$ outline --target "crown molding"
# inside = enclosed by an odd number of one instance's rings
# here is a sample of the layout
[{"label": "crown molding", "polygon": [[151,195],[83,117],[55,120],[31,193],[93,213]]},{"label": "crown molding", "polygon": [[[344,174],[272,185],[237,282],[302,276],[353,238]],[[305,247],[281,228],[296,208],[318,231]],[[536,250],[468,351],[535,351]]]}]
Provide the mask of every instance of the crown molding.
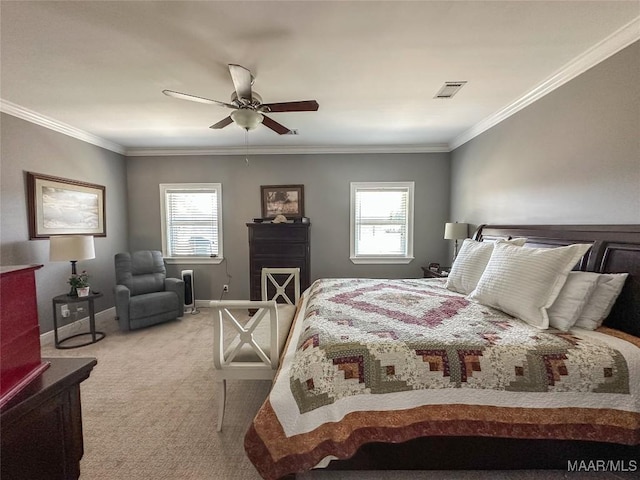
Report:
[{"label": "crown molding", "polygon": [[147,156],[184,156],[207,155],[265,155],[308,154],[357,154],[404,153],[446,153],[450,151],[448,145],[443,144],[427,145],[371,146],[362,145],[358,146],[281,146],[267,147],[269,146],[243,147],[198,148],[186,149],[164,148],[132,148],[126,150],[125,155],[130,157]]},{"label": "crown molding", "polygon": [[85,131],[64,123],[8,101],[0,99],[0,111],[46,128],[75,138],[80,140],[112,151],[121,154],[125,153],[124,147],[120,145]]},{"label": "crown molding", "polygon": [[320,146],[297,146],[251,147],[247,150],[244,146],[235,147],[179,148],[131,148],[127,149],[120,145],[21,106],[0,98],[0,111],[46,128],[115,152],[127,156],[184,156],[207,155],[253,155],[318,154],[398,153],[434,153],[449,152],[448,144],[385,146]]},{"label": "crown molding", "polygon": [[521,97],[478,123],[458,136],[449,144],[450,150],[455,149],[511,116],[556,89],[628,46],[634,42],[640,40],[640,15],[615,32],[575,58],[550,77],[543,81]]}]

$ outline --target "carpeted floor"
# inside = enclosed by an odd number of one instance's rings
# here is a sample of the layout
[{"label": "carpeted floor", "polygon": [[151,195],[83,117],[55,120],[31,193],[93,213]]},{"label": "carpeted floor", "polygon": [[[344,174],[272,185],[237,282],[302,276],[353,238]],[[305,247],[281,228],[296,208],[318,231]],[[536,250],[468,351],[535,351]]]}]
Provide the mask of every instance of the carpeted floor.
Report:
[{"label": "carpeted floor", "polygon": [[[96,357],[98,362],[89,379],[81,384],[85,453],[81,465],[81,480],[252,480],[261,478],[244,455],[243,438],[252,418],[268,394],[270,382],[258,381],[229,382],[225,422],[221,433],[216,432],[217,412],[215,373],[212,362],[213,327],[209,309],[203,309],[199,315],[186,315],[180,320],[133,332],[119,332],[115,319],[99,325],[107,334],[106,338],[96,344],[70,350],[55,350],[51,344],[42,348],[42,357]],[[574,478],[578,479],[629,479],[638,477],[627,474],[583,473],[577,474],[555,471],[471,472],[464,471],[434,472],[330,472],[316,471],[297,476],[303,480],[407,480],[411,479],[474,480],[503,479],[530,480]]]}]

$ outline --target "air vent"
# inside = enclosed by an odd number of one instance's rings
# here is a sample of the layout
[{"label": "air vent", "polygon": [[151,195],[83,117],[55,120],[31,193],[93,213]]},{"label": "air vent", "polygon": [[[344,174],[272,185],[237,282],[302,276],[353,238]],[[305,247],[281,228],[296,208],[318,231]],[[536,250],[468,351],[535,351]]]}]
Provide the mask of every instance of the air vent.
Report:
[{"label": "air vent", "polygon": [[468,81],[458,81],[454,82],[452,81],[450,82],[446,82],[437,93],[434,98],[439,99],[449,99],[453,97]]}]

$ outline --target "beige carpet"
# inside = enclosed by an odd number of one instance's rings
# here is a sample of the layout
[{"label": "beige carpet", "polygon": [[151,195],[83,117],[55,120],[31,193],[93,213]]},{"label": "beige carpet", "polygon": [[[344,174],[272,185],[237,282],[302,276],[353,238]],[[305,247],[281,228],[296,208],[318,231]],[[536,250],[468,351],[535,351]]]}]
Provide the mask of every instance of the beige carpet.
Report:
[{"label": "beige carpet", "polygon": [[[243,381],[229,382],[226,414],[222,433],[216,432],[217,412],[215,373],[212,363],[212,319],[207,308],[197,315],[186,315],[180,320],[138,331],[123,333],[118,330],[115,319],[100,326],[108,336],[96,344],[70,350],[57,350],[50,346],[43,347],[42,356],[47,357],[71,356],[97,358],[98,362],[89,379],[81,384],[85,451],[81,466],[81,480],[251,480],[261,478],[244,455],[243,438],[252,418],[268,394],[270,382]],[[636,478],[623,475],[589,473],[571,474],[555,471],[471,472],[312,472],[297,477],[304,480],[438,479],[453,480],[514,479],[518,480],[576,478]]]}]

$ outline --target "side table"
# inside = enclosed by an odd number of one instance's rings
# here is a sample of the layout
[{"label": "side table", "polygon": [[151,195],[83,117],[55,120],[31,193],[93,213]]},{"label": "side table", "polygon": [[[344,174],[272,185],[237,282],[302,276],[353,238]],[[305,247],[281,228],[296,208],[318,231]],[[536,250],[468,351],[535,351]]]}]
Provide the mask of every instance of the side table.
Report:
[{"label": "side table", "polygon": [[[60,349],[70,349],[84,346],[95,343],[105,337],[105,333],[96,331],[95,324],[95,315],[94,300],[103,296],[103,294],[91,292],[88,296],[82,297],[76,296],[72,296],[65,294],[56,296],[52,299],[53,309],[54,334],[55,344],[55,348]],[[58,337],[57,305],[72,304],[80,303],[87,302],[89,310],[89,319],[90,331],[72,335],[62,339]],[[70,339],[85,335],[91,335],[91,339],[83,343],[71,345],[62,345],[62,343]]]},{"label": "side table", "polygon": [[[430,270],[428,266],[422,266],[421,268],[423,272],[423,278],[446,278],[448,275],[449,270],[450,272],[450,268],[446,268],[443,272],[443,270],[436,271]],[[448,273],[444,274],[444,272],[445,271]]]}]

